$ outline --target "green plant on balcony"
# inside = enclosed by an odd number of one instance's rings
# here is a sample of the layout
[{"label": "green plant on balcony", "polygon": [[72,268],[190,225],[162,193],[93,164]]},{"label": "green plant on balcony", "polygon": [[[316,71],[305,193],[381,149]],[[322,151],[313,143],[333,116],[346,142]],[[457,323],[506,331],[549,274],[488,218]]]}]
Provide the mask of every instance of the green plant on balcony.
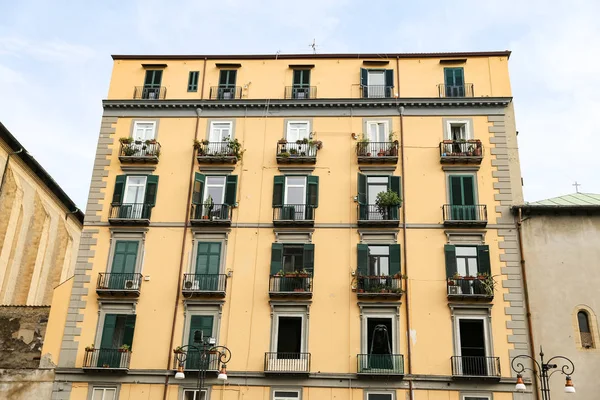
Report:
[{"label": "green plant on balcony", "polygon": [[294,156],[298,154],[298,153],[297,149],[293,148],[289,150],[290,155],[294,155]]},{"label": "green plant on balcony", "polygon": [[230,156],[234,156],[239,160],[241,160],[245,151],[242,147],[241,143],[239,142],[237,138],[233,139],[226,137],[225,140],[226,141]]},{"label": "green plant on balcony", "polygon": [[401,200],[398,194],[391,190],[386,190],[388,191],[378,193],[375,201],[377,209],[384,219],[391,219],[390,212],[391,208],[397,207],[401,205]]},{"label": "green plant on balcony", "polygon": [[322,141],[318,140],[310,140],[308,143],[311,148],[316,148],[316,150],[321,150],[322,148]]},{"label": "green plant on balcony", "polygon": [[193,148],[196,150],[200,150],[201,148],[201,142],[197,140],[194,140],[193,144]]},{"label": "green plant on balcony", "polygon": [[130,350],[130,346],[126,344],[124,344],[118,348],[119,352],[128,352]]},{"label": "green plant on balcony", "polygon": [[95,350],[95,346],[92,342],[92,344],[86,347],[85,346],[85,351],[93,351]]},{"label": "green plant on balcony", "polygon": [[123,154],[126,156],[132,156],[136,154],[137,150],[132,145],[128,144],[123,146]]},{"label": "green plant on balcony", "polygon": [[362,133],[360,139],[359,139],[357,144],[358,148],[358,155],[361,156],[370,156],[371,154],[368,150],[370,140],[369,139],[364,133]]},{"label": "green plant on balcony", "polygon": [[493,296],[495,284],[493,277],[484,272],[485,273],[478,273],[477,277],[480,285],[488,296]]},{"label": "green plant on balcony", "polygon": [[119,140],[120,143],[123,144],[131,144],[133,141],[134,140],[130,137],[121,137]]},{"label": "green plant on balcony", "polygon": [[280,152],[278,156],[284,158],[288,158],[290,157],[290,153],[286,151]]}]

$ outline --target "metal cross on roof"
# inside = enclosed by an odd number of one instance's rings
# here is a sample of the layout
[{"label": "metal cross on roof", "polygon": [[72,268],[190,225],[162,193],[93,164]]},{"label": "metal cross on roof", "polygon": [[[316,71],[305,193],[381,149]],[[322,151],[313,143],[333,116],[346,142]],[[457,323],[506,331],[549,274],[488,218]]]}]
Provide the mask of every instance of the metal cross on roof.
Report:
[{"label": "metal cross on roof", "polygon": [[574,184],[571,185],[574,186],[575,186],[577,194],[578,192],[579,194],[579,189],[578,189],[581,184],[579,184],[576,180]]}]

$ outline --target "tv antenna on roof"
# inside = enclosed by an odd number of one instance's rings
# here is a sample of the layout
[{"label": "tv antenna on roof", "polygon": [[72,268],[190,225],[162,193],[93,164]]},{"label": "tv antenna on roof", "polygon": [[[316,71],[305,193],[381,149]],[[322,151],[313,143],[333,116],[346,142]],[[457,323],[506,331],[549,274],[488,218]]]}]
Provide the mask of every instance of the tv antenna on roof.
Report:
[{"label": "tv antenna on roof", "polygon": [[309,44],[309,47],[311,47],[313,51],[313,54],[316,54],[317,53],[317,49],[318,45],[317,46],[316,41],[314,38],[312,44]]}]

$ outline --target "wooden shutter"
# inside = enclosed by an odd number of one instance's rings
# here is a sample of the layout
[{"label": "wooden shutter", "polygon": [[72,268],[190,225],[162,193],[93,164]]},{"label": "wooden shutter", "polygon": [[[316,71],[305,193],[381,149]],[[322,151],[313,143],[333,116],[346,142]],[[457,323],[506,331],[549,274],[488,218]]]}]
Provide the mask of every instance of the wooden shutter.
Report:
[{"label": "wooden shutter", "polygon": [[146,206],[154,207],[156,203],[157,189],[159,176],[155,175],[148,175],[147,178],[146,185],[145,200],[144,202]]},{"label": "wooden shutter", "polygon": [[199,242],[197,246],[196,266],[195,273],[200,275],[207,274],[218,274],[220,269],[221,242]]},{"label": "wooden shutter", "polygon": [[490,256],[489,251],[489,245],[478,245],[477,247],[478,273],[486,273],[491,276]]},{"label": "wooden shutter", "polygon": [[392,97],[392,92],[394,85],[394,77],[393,72],[395,72],[391,69],[386,69],[385,72],[385,87],[386,85],[385,92],[385,96],[389,98]]},{"label": "wooden shutter", "polygon": [[402,199],[401,188],[401,180],[399,176],[390,176],[389,179],[389,186],[390,190],[394,192]]},{"label": "wooden shutter", "polygon": [[231,207],[235,207],[237,204],[236,198],[237,194],[237,190],[238,176],[236,175],[229,175],[226,176],[225,199],[225,203]]},{"label": "wooden shutter", "polygon": [[362,93],[362,97],[368,97],[368,70],[364,68],[360,68],[360,82]]},{"label": "wooden shutter", "polygon": [[190,321],[190,326],[188,338],[188,345],[194,345],[194,336],[196,331],[202,331],[205,338],[208,337],[212,337],[213,325],[213,316],[197,315],[192,315]]},{"label": "wooden shutter", "polygon": [[401,269],[401,252],[399,244],[393,244],[389,246],[390,263],[389,266],[389,275],[392,276],[397,273],[400,273]]},{"label": "wooden shutter", "polygon": [[274,177],[273,199],[272,203],[273,207],[282,207],[284,199],[285,181],[285,176],[281,175],[278,175]]},{"label": "wooden shutter", "polygon": [[453,277],[457,270],[456,257],[456,253],[455,246],[453,245],[446,244],[444,247],[445,256],[446,272],[447,277]]},{"label": "wooden shutter", "polygon": [[444,68],[444,75],[445,85],[448,86],[454,86],[454,73],[453,68]]},{"label": "wooden shutter", "polygon": [[279,243],[273,243],[272,246],[271,254],[270,275],[274,275],[283,269],[283,244]]},{"label": "wooden shutter", "polygon": [[450,203],[452,205],[463,205],[462,186],[462,176],[454,175],[449,175]]},{"label": "wooden shutter", "polygon": [[461,68],[454,68],[454,85],[459,86],[463,86],[464,84],[464,70],[461,66]]},{"label": "wooden shutter", "polygon": [[100,348],[108,349],[113,348],[113,340],[115,328],[116,326],[117,314],[105,314],[104,323],[101,338]]},{"label": "wooden shutter", "polygon": [[127,345],[132,349],[133,338],[134,334],[136,318],[136,315],[126,315],[125,317],[124,330],[123,339],[123,343],[120,345]]},{"label": "wooden shutter", "polygon": [[120,240],[116,242],[112,266],[111,267],[111,273],[134,273],[137,257],[139,242],[137,241],[124,241]]},{"label": "wooden shutter", "polygon": [[307,271],[312,275],[314,275],[314,244],[304,244],[303,253],[303,268]]},{"label": "wooden shutter", "polygon": [[368,245],[364,244],[357,244],[357,274],[364,276],[368,274],[368,255],[369,251],[368,249]]},{"label": "wooden shutter", "polygon": [[367,203],[367,178],[364,174],[358,173],[357,184],[358,199],[358,203],[361,205],[366,205]]},{"label": "wooden shutter", "polygon": [[314,207],[318,207],[319,187],[319,177],[310,175],[307,178],[307,195],[306,204]]},{"label": "wooden shutter", "polygon": [[205,184],[205,175],[200,173],[196,172],[194,178],[194,182],[192,198],[192,204],[202,204],[203,192],[203,191]]},{"label": "wooden shutter", "polygon": [[115,186],[113,194],[112,205],[119,205],[122,203],[123,199],[127,176],[125,175],[120,175],[116,177]]},{"label": "wooden shutter", "polygon": [[464,205],[475,205],[475,197],[474,176],[462,176],[463,202]]}]

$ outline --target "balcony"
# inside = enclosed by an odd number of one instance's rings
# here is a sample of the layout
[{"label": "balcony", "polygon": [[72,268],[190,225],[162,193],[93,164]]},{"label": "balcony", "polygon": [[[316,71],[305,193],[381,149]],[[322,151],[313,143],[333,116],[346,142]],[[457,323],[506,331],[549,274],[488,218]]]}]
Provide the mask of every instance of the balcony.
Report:
[{"label": "balcony", "polygon": [[451,85],[439,84],[438,88],[439,98],[455,98],[474,97],[474,88],[472,83],[466,83],[463,85]]},{"label": "balcony", "polygon": [[287,204],[280,207],[273,207],[273,222],[274,226],[306,226],[310,227],[314,226],[315,209],[313,206],[302,204]]},{"label": "balcony", "polygon": [[477,164],[481,164],[483,157],[483,147],[480,140],[445,140],[439,144],[440,150],[440,162],[444,164],[455,163]]},{"label": "balcony", "polygon": [[393,86],[379,85],[361,85],[361,98],[393,98]]},{"label": "balcony", "polygon": [[239,144],[238,140],[221,142],[211,142],[204,140],[205,141],[195,143],[194,146],[197,152],[197,160],[199,164],[214,163],[219,163],[236,164],[241,157],[241,152],[239,148]]},{"label": "balcony", "polygon": [[147,204],[139,203],[125,203],[119,204],[111,205],[108,220],[111,225],[149,225],[151,213],[153,207]]},{"label": "balcony", "polygon": [[451,356],[452,372],[452,376],[456,379],[464,378],[465,379],[490,379],[499,380],[501,376],[500,367],[500,362],[498,357],[472,356]]},{"label": "balcony", "polygon": [[232,214],[233,208],[226,204],[192,204],[190,212],[190,223],[194,226],[231,226]]},{"label": "balcony", "polygon": [[226,294],[227,274],[184,274],[184,278],[182,288],[182,294],[187,297],[198,296],[225,297]]},{"label": "balcony", "polygon": [[358,217],[357,221],[359,226],[381,226],[398,227],[399,221],[399,210],[400,206],[394,206],[380,207],[374,204],[358,204]]},{"label": "balcony", "polygon": [[356,147],[356,151],[358,159],[358,163],[382,163],[397,164],[398,160],[398,141],[392,142],[359,142]]},{"label": "balcony", "polygon": [[134,88],[133,100],[164,100],[166,96],[166,87],[150,87],[138,86]]},{"label": "balcony", "polygon": [[264,370],[265,374],[299,374],[308,375],[310,370],[310,365],[311,353],[269,352],[265,354]]},{"label": "balcony", "polygon": [[[216,375],[220,368],[220,361],[217,353],[208,351],[204,354],[191,350],[185,354],[183,365],[185,371],[198,371],[200,366],[209,373],[212,373]],[[179,364],[177,357],[179,350],[175,349],[173,359],[173,369],[177,371]],[[200,344],[198,348],[202,348]]]},{"label": "balcony", "polygon": [[393,276],[388,276],[384,275],[380,276],[357,276],[356,279],[357,283],[356,288],[357,298],[372,298],[396,300],[401,298],[403,292],[402,287],[402,280],[400,275],[397,274]]},{"label": "balcony", "polygon": [[136,273],[99,273],[97,283],[96,291],[98,295],[123,296],[127,296],[138,297],[140,294],[140,289],[142,282],[142,274]]},{"label": "balcony", "polygon": [[276,159],[278,164],[290,164],[294,163],[305,164],[316,164],[317,152],[320,146],[320,145],[315,142],[309,141],[298,141],[294,143],[288,142],[284,140],[280,140],[277,145]]},{"label": "balcony", "polygon": [[403,355],[397,354],[357,354],[357,371],[359,375],[388,376],[392,375],[399,376],[404,376],[404,364]]},{"label": "balcony", "polygon": [[485,227],[487,224],[487,210],[486,205],[454,205],[446,204],[442,206],[444,226],[467,227]]},{"label": "balcony", "polygon": [[269,281],[269,296],[272,298],[286,297],[305,298],[312,298],[313,277],[309,274],[297,273],[291,273],[293,274],[275,275],[270,276]]},{"label": "balcony", "polygon": [[127,372],[129,369],[130,360],[131,356],[131,352],[128,350],[113,348],[86,348],[85,351],[83,363],[83,370],[92,371],[102,371]]},{"label": "balcony", "polygon": [[242,98],[242,88],[238,86],[225,87],[219,86],[215,86],[210,88],[210,92],[209,97],[212,100],[233,100]]},{"label": "balcony", "polygon": [[300,100],[309,99],[316,99],[316,92],[317,88],[314,86],[303,87],[293,86],[286,86],[285,89],[285,99],[296,99]]},{"label": "balcony", "polygon": [[140,163],[157,164],[160,156],[160,144],[154,140],[140,141],[134,141],[129,138],[124,138],[120,140],[119,159],[122,163]]},{"label": "balcony", "polygon": [[469,300],[492,301],[494,297],[494,281],[492,277],[486,276],[479,276],[477,277],[455,277],[447,279],[447,296],[449,300]]}]

